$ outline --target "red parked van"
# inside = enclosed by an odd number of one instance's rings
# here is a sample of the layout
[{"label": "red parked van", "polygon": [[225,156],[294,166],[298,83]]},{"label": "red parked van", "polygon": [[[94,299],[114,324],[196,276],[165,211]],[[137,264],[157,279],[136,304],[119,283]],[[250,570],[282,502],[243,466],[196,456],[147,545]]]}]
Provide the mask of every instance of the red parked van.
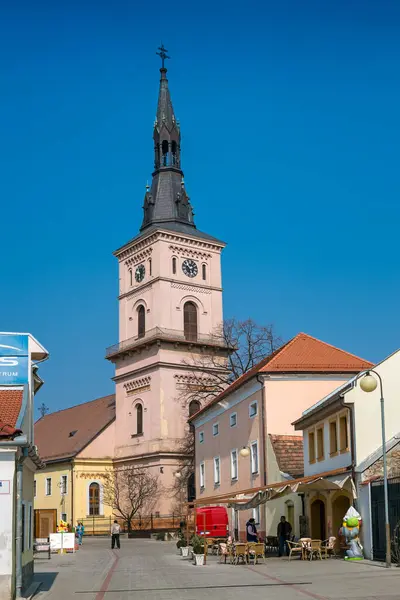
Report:
[{"label": "red parked van", "polygon": [[[197,508],[196,529],[197,536],[198,535],[204,536],[204,523],[205,525],[205,537],[225,538],[229,535],[228,516],[226,508],[219,506],[212,506],[208,507]],[[204,521],[204,514],[205,516],[205,524]]]}]

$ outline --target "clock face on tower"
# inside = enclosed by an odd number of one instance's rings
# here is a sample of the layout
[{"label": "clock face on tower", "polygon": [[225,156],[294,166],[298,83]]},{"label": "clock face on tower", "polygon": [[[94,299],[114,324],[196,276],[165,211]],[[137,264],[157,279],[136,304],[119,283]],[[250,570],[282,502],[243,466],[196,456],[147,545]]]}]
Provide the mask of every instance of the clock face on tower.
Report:
[{"label": "clock face on tower", "polygon": [[142,264],[138,266],[135,271],[135,279],[137,283],[142,282],[145,276],[145,266]]},{"label": "clock face on tower", "polygon": [[198,272],[198,268],[196,263],[192,260],[187,259],[183,261],[182,265],[182,269],[184,274],[189,277],[194,277],[196,276]]}]

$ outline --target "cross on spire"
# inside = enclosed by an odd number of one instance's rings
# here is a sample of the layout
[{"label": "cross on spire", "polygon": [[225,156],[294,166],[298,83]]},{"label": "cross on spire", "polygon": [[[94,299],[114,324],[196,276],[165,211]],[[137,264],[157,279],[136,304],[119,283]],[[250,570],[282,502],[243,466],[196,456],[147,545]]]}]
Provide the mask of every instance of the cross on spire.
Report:
[{"label": "cross on spire", "polygon": [[161,46],[157,49],[160,51],[155,53],[159,56],[161,56],[160,57],[162,61],[162,69],[166,68],[165,67],[165,60],[171,58],[166,54],[167,50],[164,47],[162,43]]}]

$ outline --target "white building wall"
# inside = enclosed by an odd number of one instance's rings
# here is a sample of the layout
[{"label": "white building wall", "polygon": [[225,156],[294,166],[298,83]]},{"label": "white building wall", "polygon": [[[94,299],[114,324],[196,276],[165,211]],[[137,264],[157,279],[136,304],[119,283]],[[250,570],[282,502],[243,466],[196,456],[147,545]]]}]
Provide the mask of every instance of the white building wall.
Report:
[{"label": "white building wall", "polygon": [[[10,600],[13,596],[13,571],[14,567],[13,558],[13,552],[15,533],[13,528],[14,518],[14,491],[15,469],[15,453],[12,451],[0,450],[0,475],[2,483],[2,493],[0,493],[0,600]],[[9,486],[9,493],[6,492]]]},{"label": "white building wall", "polygon": [[[344,398],[346,403],[354,403],[356,447],[356,463],[359,464],[382,445],[381,431],[380,394],[379,384],[375,392],[367,393],[362,391],[358,382],[356,387],[346,393]],[[386,441],[397,435],[400,429],[400,387],[398,381],[398,374],[400,370],[400,349],[374,368],[383,379],[383,388],[385,403]]]},{"label": "white building wall", "polygon": [[[309,476],[337,469],[351,466],[351,449],[347,452],[339,452],[334,456],[330,456],[330,435],[329,424],[336,415],[331,415],[330,417],[303,431],[304,463],[305,476]],[[324,430],[324,460],[317,460],[313,463],[309,463],[309,432],[318,430],[323,424]],[[342,409],[335,414],[338,416],[343,413]],[[351,443],[350,432],[348,432],[349,445]],[[317,444],[315,432],[315,446]],[[339,435],[339,424],[338,426],[338,437]]]}]

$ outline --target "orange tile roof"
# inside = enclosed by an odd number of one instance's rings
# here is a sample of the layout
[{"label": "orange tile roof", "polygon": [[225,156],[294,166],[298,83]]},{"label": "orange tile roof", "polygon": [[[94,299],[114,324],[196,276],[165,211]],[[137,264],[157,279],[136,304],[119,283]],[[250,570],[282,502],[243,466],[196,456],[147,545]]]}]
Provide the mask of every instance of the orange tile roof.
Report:
[{"label": "orange tile roof", "polygon": [[15,428],[21,408],[23,396],[23,389],[10,389],[4,388],[0,390],[0,421],[5,424]]},{"label": "orange tile roof", "polygon": [[355,374],[372,367],[372,363],[304,333],[299,333],[288,342],[268,356],[236,380],[214,399],[189,419],[190,422],[198,415],[202,413],[259,373],[342,373]]},{"label": "orange tile roof", "polygon": [[304,333],[299,333],[287,344],[282,348],[260,368],[260,372],[305,372],[309,373],[316,372],[338,372],[342,373],[346,372],[354,373],[372,367],[373,363],[360,358],[354,355]]},{"label": "orange tile roof", "polygon": [[303,436],[293,435],[277,435],[271,434],[269,435],[271,442],[280,471],[286,473],[295,478],[303,476],[304,472],[303,447]]},{"label": "orange tile roof", "polygon": [[46,415],[37,421],[34,429],[35,443],[38,447],[39,454],[43,460],[50,461],[65,460],[75,456],[115,419],[115,395],[110,395]]},{"label": "orange tile roof", "polygon": [[3,439],[7,439],[11,438],[12,439],[16,436],[22,434],[22,430],[18,429],[15,428],[4,423],[0,421],[0,438]]}]

